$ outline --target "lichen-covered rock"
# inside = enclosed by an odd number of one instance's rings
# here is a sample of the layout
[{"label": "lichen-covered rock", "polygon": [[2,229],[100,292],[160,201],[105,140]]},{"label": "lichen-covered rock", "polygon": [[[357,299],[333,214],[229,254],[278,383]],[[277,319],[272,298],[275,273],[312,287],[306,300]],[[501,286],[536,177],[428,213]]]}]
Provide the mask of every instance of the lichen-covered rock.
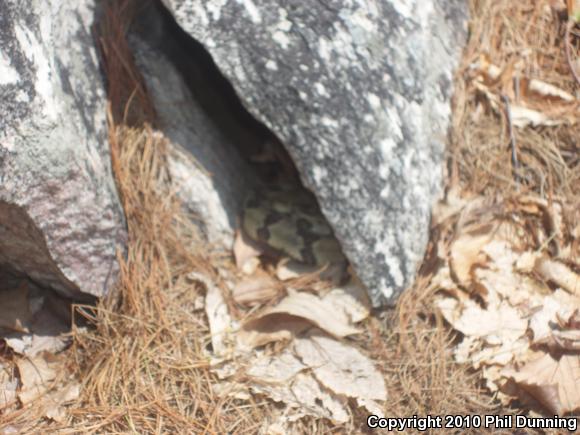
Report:
[{"label": "lichen-covered rock", "polygon": [[375,305],[385,301],[392,302],[411,281],[423,254],[428,237],[430,208],[440,191],[444,145],[450,110],[449,104],[453,69],[457,62],[465,35],[466,2],[459,0],[363,0],[359,1],[341,0],[286,1],[276,0],[163,0],[180,26],[209,50],[218,66],[234,86],[248,110],[279,136],[294,160],[307,187],[313,190],[352,264],[371,291]]},{"label": "lichen-covered rock", "polygon": [[105,117],[105,98],[102,78],[99,72],[95,45],[91,29],[95,14],[94,0],[63,1],[5,0],[0,2],[0,267],[4,264],[25,274],[41,285],[48,286],[67,296],[78,298],[84,293],[102,297],[111,287],[118,272],[117,250],[124,247],[126,235],[124,220],[112,175]]}]

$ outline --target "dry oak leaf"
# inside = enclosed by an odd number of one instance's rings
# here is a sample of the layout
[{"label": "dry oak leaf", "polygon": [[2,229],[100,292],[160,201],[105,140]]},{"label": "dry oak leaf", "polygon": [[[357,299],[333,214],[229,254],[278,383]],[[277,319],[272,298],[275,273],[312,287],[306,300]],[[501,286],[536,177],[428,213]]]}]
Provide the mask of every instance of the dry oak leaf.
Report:
[{"label": "dry oak leaf", "polygon": [[261,249],[246,236],[244,234],[242,230],[237,230],[235,236],[233,250],[236,265],[239,270],[248,275],[254,274],[260,262],[258,257],[263,253]]},{"label": "dry oak leaf", "polygon": [[488,306],[487,309],[481,308],[478,304],[471,300],[465,300],[461,304],[456,300],[452,298],[440,298],[436,300],[436,305],[446,320],[457,330],[467,336],[479,337],[489,344],[496,345],[501,345],[505,342],[515,342],[520,338],[525,335],[528,325],[528,321],[521,318],[517,309],[507,304],[501,304],[498,306]]},{"label": "dry oak leaf", "polygon": [[366,407],[370,412],[374,412],[381,407],[374,401],[385,401],[387,397],[387,392],[383,376],[376,368],[372,361],[353,347],[320,333],[320,331],[312,330],[307,337],[300,337],[294,341],[294,350],[302,362],[310,367],[316,379],[325,387],[336,394],[356,399],[359,405]]},{"label": "dry oak leaf", "polygon": [[305,325],[316,326],[337,337],[343,337],[355,334],[360,333],[360,330],[351,325],[351,321],[346,312],[336,309],[335,301],[331,299],[327,300],[322,299],[317,296],[308,293],[289,290],[288,296],[281,301],[275,306],[267,309],[261,313],[255,318],[248,321],[243,325],[241,333],[244,331],[247,333],[252,331],[269,330],[276,327],[282,319],[288,322],[292,323],[292,318],[296,319],[298,323],[292,324],[292,331],[299,331],[305,329],[300,326],[300,321]]},{"label": "dry oak leaf", "polygon": [[570,268],[562,263],[553,260],[542,258],[535,262],[535,271],[540,274],[543,278],[556,284],[573,295],[580,296],[580,275],[571,270]]},{"label": "dry oak leaf", "polygon": [[291,408],[296,408],[301,415],[310,415],[321,418],[328,418],[337,423],[343,423],[349,420],[347,404],[345,398],[336,395],[316,381],[308,370],[308,366],[299,359],[290,349],[286,348],[279,354],[275,356],[262,356],[255,360],[248,371],[250,387],[252,391],[269,396],[272,400],[285,403]]},{"label": "dry oak leaf", "polygon": [[564,354],[558,357],[546,354],[542,357],[527,364],[519,370],[507,369],[502,374],[510,378],[527,393],[531,395],[551,413],[559,415],[580,411],[580,355],[576,354]]},{"label": "dry oak leaf", "polygon": [[241,305],[250,306],[265,303],[275,298],[281,291],[279,282],[268,275],[265,274],[261,276],[254,276],[244,279],[235,286],[232,290],[232,296],[235,302]]},{"label": "dry oak leaf", "polygon": [[472,274],[473,268],[477,265],[486,263],[486,257],[482,251],[483,247],[491,241],[491,234],[479,234],[477,235],[463,234],[455,240],[451,246],[449,262],[452,275],[458,282],[462,286],[469,288],[472,282]]},{"label": "dry oak leaf", "polygon": [[49,362],[42,356],[37,356],[33,358],[23,358],[16,361],[20,377],[21,387],[18,397],[24,406],[46,393],[51,386],[57,375],[58,364]]}]

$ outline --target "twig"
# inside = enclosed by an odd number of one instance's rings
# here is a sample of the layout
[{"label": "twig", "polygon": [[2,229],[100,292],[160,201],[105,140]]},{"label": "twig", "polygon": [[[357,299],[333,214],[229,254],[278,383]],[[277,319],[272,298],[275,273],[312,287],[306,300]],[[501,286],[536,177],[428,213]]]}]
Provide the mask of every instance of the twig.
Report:
[{"label": "twig", "polygon": [[517,153],[515,133],[514,133],[511,113],[509,99],[506,95],[502,94],[501,98],[505,105],[506,111],[506,115],[508,123],[508,129],[510,138],[511,158],[512,165],[513,169],[516,186],[516,190],[519,191],[520,180],[519,173],[519,163],[517,157]]},{"label": "twig", "polygon": [[580,85],[580,78],[578,74],[575,69],[574,64],[572,61],[572,57],[571,52],[569,39],[573,29],[576,23],[573,19],[569,19],[566,25],[566,29],[564,41],[565,45],[565,50],[568,64],[571,70],[573,76],[578,84]]}]

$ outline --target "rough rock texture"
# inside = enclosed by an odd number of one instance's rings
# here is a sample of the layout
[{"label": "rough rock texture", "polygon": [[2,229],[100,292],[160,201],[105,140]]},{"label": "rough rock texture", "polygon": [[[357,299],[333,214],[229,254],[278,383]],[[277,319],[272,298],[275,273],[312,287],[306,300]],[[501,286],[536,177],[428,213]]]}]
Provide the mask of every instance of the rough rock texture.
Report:
[{"label": "rough rock texture", "polygon": [[466,2],[459,0],[402,1],[398,0],[287,0],[163,0],[180,26],[207,48],[222,71],[234,86],[248,110],[275,132],[284,143],[295,162],[307,187],[313,190],[352,264],[371,291],[375,305],[385,301],[392,302],[411,281],[423,255],[428,236],[430,207],[440,190],[445,135],[450,113],[449,101],[453,68],[456,64],[465,35]]},{"label": "rough rock texture", "polygon": [[[236,147],[201,107],[197,97],[201,89],[192,89],[191,86],[207,87],[207,82],[200,79],[199,65],[186,53],[184,48],[167,27],[167,23],[156,8],[141,13],[130,37],[130,43],[138,66],[154,104],[157,116],[157,127],[168,140],[168,163],[172,181],[181,199],[193,216],[209,242],[216,248],[231,248],[234,234],[247,186],[247,179],[251,172],[240,156]],[[181,61],[188,58],[192,61]]]},{"label": "rough rock texture", "polygon": [[113,283],[118,270],[116,250],[123,247],[126,235],[123,215],[112,176],[105,118],[105,98],[91,29],[94,19],[94,0],[82,0],[73,2],[20,0],[5,0],[0,2],[0,267],[7,264],[28,276],[41,285],[51,287],[65,295],[79,298],[83,292],[97,296],[104,295]]}]

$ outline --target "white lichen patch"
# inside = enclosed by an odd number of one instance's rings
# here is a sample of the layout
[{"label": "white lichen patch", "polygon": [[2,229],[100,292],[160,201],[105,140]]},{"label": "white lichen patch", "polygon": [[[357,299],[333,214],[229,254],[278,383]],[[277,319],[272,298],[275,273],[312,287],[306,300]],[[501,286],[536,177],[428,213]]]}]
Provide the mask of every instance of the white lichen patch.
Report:
[{"label": "white lichen patch", "polygon": [[318,53],[320,58],[326,61],[330,60],[331,51],[332,49],[328,40],[323,37],[320,37],[318,43]]},{"label": "white lichen patch", "polygon": [[382,292],[384,296],[388,299],[392,296],[394,292],[392,287],[388,285],[388,282],[385,278],[381,278],[380,283],[380,288],[382,288]]},{"label": "white lichen patch", "polygon": [[20,75],[18,73],[11,65],[9,60],[4,53],[0,51],[0,85],[5,85],[17,83],[20,79]]},{"label": "white lichen patch", "polygon": [[227,4],[228,0],[208,0],[205,5],[205,7],[207,10],[211,15],[214,21],[218,21],[220,19],[221,13],[222,8]]},{"label": "white lichen patch", "polygon": [[35,34],[28,29],[17,24],[14,28],[15,35],[21,50],[29,59],[37,65],[37,76],[34,84],[36,92],[44,102],[44,111],[48,118],[52,120],[57,119],[59,108],[53,94],[53,86],[51,74],[51,66],[41,43],[36,38]]},{"label": "white lichen patch", "polygon": [[329,95],[326,89],[322,83],[318,82],[313,86],[318,94],[325,97],[328,97]]},{"label": "white lichen patch", "polygon": [[380,109],[381,107],[381,101],[379,97],[375,94],[371,93],[367,93],[367,100],[369,103],[372,109],[376,111]]},{"label": "white lichen patch", "polygon": [[367,46],[378,31],[376,24],[370,19],[368,12],[361,8],[354,11],[342,9],[339,15],[348,28],[353,41],[356,45]]},{"label": "white lichen patch", "polygon": [[402,121],[397,110],[389,105],[385,111],[387,121],[390,129],[391,135],[395,140],[399,141],[403,139],[402,126]]},{"label": "white lichen patch", "polygon": [[278,30],[273,33],[272,38],[275,42],[276,42],[285,50],[289,47],[290,43],[290,39],[286,33],[282,31]]},{"label": "white lichen patch", "polygon": [[[388,199],[391,193],[391,188],[390,186],[387,182],[380,193],[380,197],[384,199]],[[383,165],[379,167],[379,172],[384,173],[386,172],[388,175],[389,168],[385,165]]]},{"label": "white lichen patch", "polygon": [[282,8],[279,8],[278,11],[280,19],[279,20],[276,27],[280,30],[284,32],[288,32],[291,30],[293,23],[287,19],[288,15],[286,10]]},{"label": "white lichen patch", "polygon": [[316,183],[319,183],[326,179],[328,175],[328,173],[326,169],[320,166],[314,166],[312,169],[312,174],[314,179]]},{"label": "white lichen patch", "polygon": [[[20,90],[16,96],[15,100],[18,102],[23,103],[28,103],[30,102],[30,98],[28,94],[23,90]],[[1,71],[0,73],[1,75]]]},{"label": "white lichen patch", "polygon": [[320,119],[321,124],[329,128],[337,128],[339,127],[339,123],[335,120],[326,116],[322,116]]},{"label": "white lichen patch", "polygon": [[184,15],[187,19],[187,25],[197,26],[201,25],[206,26],[210,23],[209,18],[204,7],[203,2],[192,2],[191,6],[192,10],[191,12]]},{"label": "white lichen patch", "polygon": [[258,24],[262,22],[262,20],[261,15],[258,8],[254,3],[252,0],[236,0],[239,4],[243,5],[247,13],[254,24]]},{"label": "white lichen patch", "polygon": [[278,71],[278,67],[276,62],[275,61],[270,59],[266,62],[265,67],[269,70],[274,71]]},{"label": "white lichen patch", "polygon": [[[348,68],[354,66],[359,66],[359,60],[353,43],[352,36],[347,28],[345,28],[339,23],[334,23],[333,27],[335,31],[335,34],[331,41],[331,47],[334,52],[338,54],[337,60],[341,68]],[[368,55],[366,50],[361,50],[360,55],[364,57]]]},{"label": "white lichen patch", "polygon": [[390,3],[399,14],[408,19],[412,18],[414,14],[414,11],[418,11],[423,7],[422,3],[417,4],[416,0],[391,0]]}]

